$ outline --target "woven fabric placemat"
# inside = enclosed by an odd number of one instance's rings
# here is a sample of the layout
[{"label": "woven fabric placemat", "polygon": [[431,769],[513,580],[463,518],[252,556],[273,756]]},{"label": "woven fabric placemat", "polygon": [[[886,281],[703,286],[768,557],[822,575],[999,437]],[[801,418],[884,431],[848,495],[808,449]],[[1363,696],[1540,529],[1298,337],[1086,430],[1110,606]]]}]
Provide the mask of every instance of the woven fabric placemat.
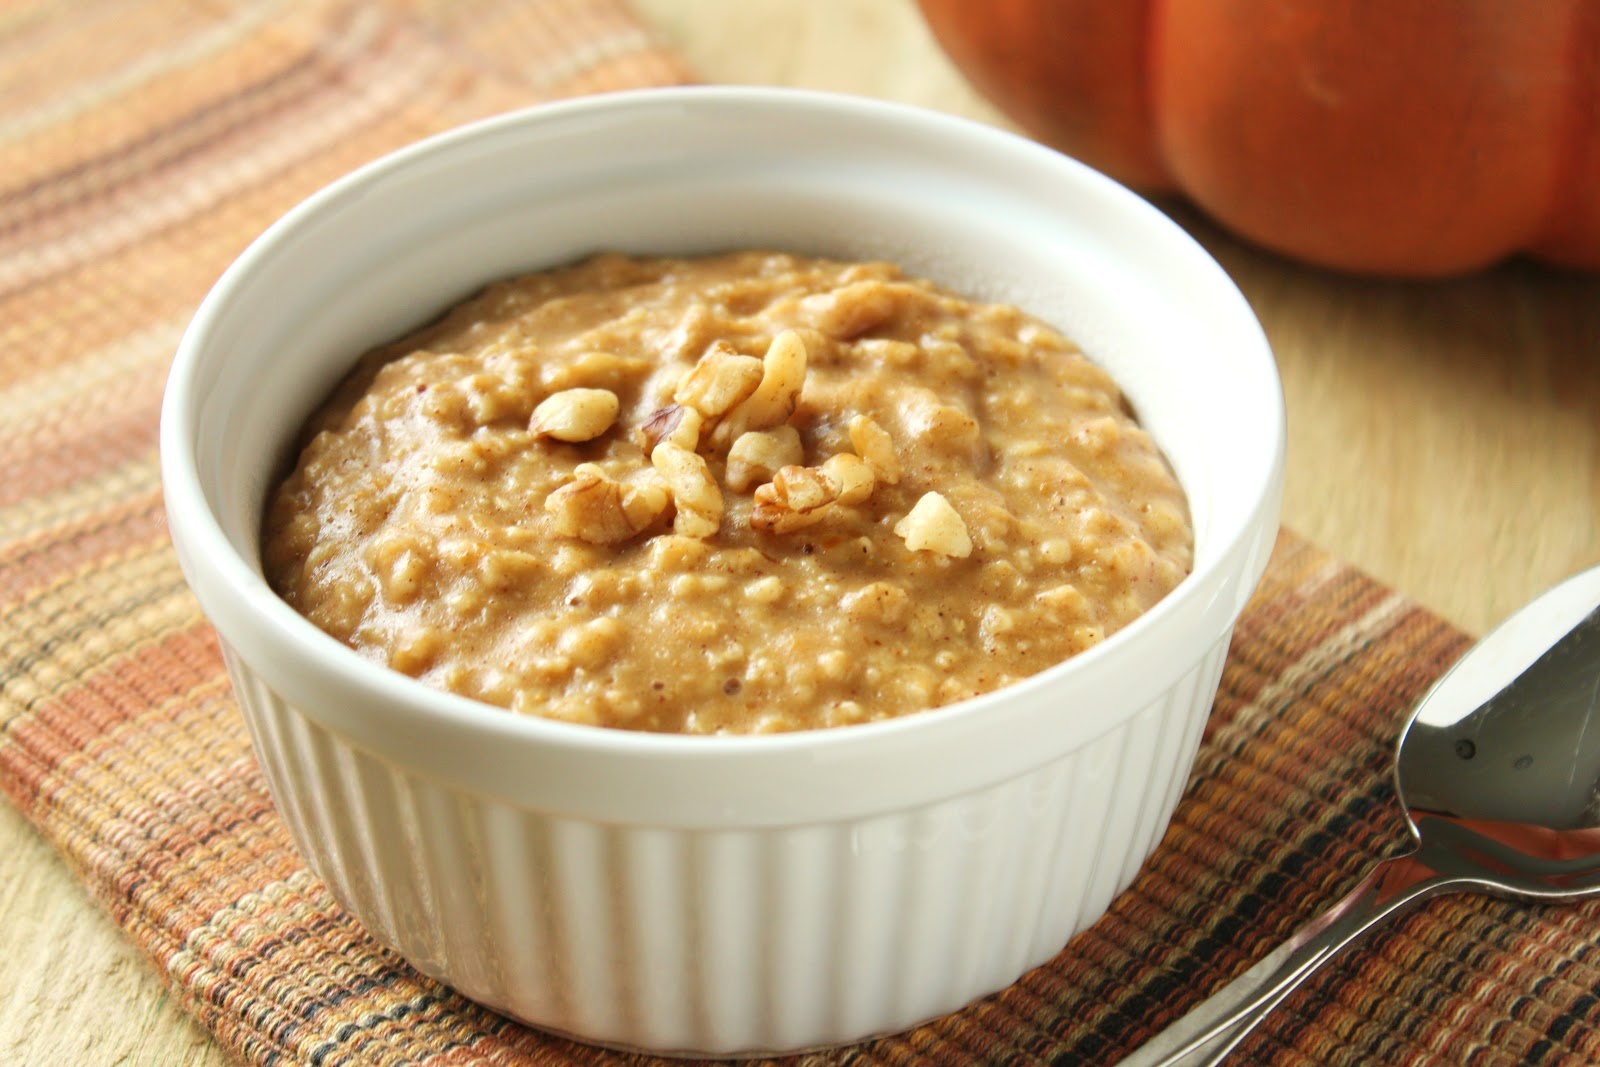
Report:
[{"label": "woven fabric placemat", "polygon": [[[376,945],[305,868],[272,806],[226,682],[215,639],[185,588],[163,526],[155,431],[167,364],[191,312],[221,270],[273,218],[324,182],[397,145],[473,118],[556,96],[689,80],[689,71],[652,41],[617,0],[474,0],[130,5],[113,0],[41,0],[0,20],[0,729],[0,786],[146,955],[178,1000],[243,1061],[255,1064],[495,1064],[643,1062],[539,1034],[463,1000]],[[1157,854],[1101,921],[1009,990],[912,1033],[804,1059],[853,1064],[1112,1063],[1268,950],[1406,840],[1389,788],[1389,747],[1411,702],[1468,644],[1462,633],[1291,534],[1283,534],[1266,579],[1242,622],[1192,783]],[[1600,905],[1539,908],[1460,896],[1437,901],[1390,928],[1290,999],[1238,1053],[1239,1064],[1555,1064],[1600,1062]]]}]

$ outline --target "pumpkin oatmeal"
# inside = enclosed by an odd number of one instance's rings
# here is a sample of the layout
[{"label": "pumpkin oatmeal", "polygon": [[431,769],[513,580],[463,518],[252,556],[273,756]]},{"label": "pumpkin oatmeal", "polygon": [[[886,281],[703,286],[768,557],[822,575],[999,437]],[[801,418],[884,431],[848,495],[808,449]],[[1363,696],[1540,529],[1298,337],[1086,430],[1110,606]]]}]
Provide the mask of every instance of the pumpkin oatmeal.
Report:
[{"label": "pumpkin oatmeal", "polygon": [[692,733],[752,733],[837,726],[901,715],[997,689],[1094,645],[1156,603],[1189,572],[1193,544],[1183,493],[1150,436],[1135,423],[1115,383],[1060,334],[1015,308],[966,301],[880,263],[853,264],[752,252],[692,259],[629,258],[616,253],[494,285],[418,333],[370,353],[311,421],[297,466],[270,498],[263,537],[267,576],[277,591],[321,628],[368,656],[433,685],[524,713],[601,726]]}]

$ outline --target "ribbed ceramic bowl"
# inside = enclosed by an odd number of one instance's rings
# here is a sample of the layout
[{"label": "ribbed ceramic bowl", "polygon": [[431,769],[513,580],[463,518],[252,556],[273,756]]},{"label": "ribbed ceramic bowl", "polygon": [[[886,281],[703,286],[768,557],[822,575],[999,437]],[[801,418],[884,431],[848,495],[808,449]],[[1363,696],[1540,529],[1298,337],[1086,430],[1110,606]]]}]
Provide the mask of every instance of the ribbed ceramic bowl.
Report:
[{"label": "ribbed ceramic bowl", "polygon": [[[188,580],[223,641],[236,692],[277,802],[312,867],[376,937],[464,994],[536,1025],[613,1045],[682,1052],[744,1053],[840,1043],[908,1027],[1002,988],[1055,954],[1126,886],[1159,839],[1187,778],[1236,618],[1263,568],[1276,532],[1284,421],[1274,361],[1247,304],[1213,260],[1161,214],[1111,181],[1037,145],[976,124],[864,100],[770,90],[678,89],[609,96],[507,115],[426,141],[368,166],[315,195],[272,227],[218,282],[185,336],[170,379],[162,425],[163,472],[172,533]],[[488,280],[601,250],[689,253],[760,246],[843,257],[885,257],[970,295],[1016,302],[1067,331],[1118,378],[1189,492],[1198,543],[1195,573],[1150,613],[1090,652],[1002,692],[891,722],[803,734],[729,739],[637,735],[522,717],[435,691],[362,659],[300,618],[264,584],[257,545],[263,499],[303,420],[364,349],[428,318]]]}]

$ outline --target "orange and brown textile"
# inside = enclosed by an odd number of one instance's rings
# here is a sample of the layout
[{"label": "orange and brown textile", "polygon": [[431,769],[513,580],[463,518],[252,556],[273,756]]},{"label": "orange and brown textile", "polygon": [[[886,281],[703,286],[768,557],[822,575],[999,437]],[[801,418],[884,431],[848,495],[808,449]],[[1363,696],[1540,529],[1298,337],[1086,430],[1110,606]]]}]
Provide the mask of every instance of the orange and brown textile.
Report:
[{"label": "orange and brown textile", "polygon": [[[209,630],[184,586],[163,528],[155,431],[166,367],[188,317],[224,265],[276,216],[319,185],[390,148],[452,124],[552,97],[688,79],[615,0],[447,0],[124,4],[121,0],[36,0],[0,16],[0,619],[0,786],[138,945],[177,998],[243,1062],[255,1064],[519,1064],[637,1060],[540,1035],[461,999],[377,946],[303,866],[269,800]],[[1242,625],[1192,784],[1157,855],[1102,921],[1008,991],[910,1034],[807,1058],[814,1063],[1113,1062],[1260,956],[1405,840],[1391,803],[1387,750],[1409,705],[1467,644],[1459,632],[1288,534]],[[1465,897],[1431,903],[1295,995],[1244,1048],[1237,1062],[1281,1065],[1600,1063],[1600,907],[1533,908]]]}]

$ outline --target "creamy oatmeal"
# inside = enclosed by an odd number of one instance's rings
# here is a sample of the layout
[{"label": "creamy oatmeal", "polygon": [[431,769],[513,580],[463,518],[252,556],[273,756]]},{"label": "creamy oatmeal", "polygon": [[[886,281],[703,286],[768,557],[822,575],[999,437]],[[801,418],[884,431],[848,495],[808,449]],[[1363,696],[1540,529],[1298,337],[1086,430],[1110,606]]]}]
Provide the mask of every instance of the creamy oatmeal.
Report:
[{"label": "creamy oatmeal", "polygon": [[969,302],[879,263],[850,264],[755,252],[696,259],[637,259],[614,254],[495,285],[420,332],[371,353],[312,420],[298,464],[269,502],[263,549],[272,586],[317,625],[369,656],[428,683],[523,713],[612,727],[696,733],[750,733],[856,724],[960,700],[1025,677],[1097,643],[1157,602],[1189,572],[1193,547],[1185,499],[1167,464],[1108,376],[1054,330],[1014,308]]}]

